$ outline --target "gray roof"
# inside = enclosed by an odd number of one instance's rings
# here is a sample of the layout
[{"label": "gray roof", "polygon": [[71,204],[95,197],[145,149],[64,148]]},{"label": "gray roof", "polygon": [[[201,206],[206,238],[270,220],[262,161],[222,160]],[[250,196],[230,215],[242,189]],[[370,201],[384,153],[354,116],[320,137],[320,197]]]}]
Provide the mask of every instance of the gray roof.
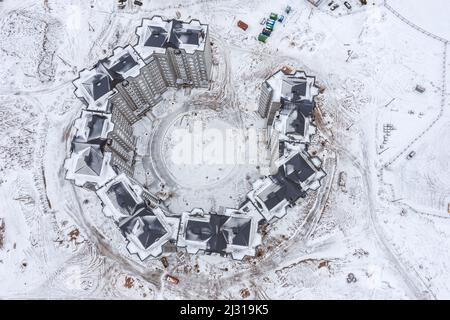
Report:
[{"label": "gray roof", "polygon": [[165,29],[159,26],[148,26],[149,34],[147,38],[144,43],[145,46],[154,47],[164,47],[168,39],[168,31]]},{"label": "gray roof", "polygon": [[293,85],[291,89],[291,91],[293,94],[294,99],[292,100],[297,100],[299,96],[305,96],[306,93],[307,83],[305,80],[304,82],[300,82]]},{"label": "gray roof", "polygon": [[295,183],[299,183],[304,182],[311,176],[315,173],[314,168],[298,153],[284,164],[284,171],[286,178],[290,180]]},{"label": "gray roof", "polygon": [[186,231],[186,238],[187,240],[196,241],[204,241],[210,238],[211,238],[214,233],[214,226],[209,222],[203,221],[189,220],[187,224]]},{"label": "gray roof", "polygon": [[145,206],[140,209],[136,209],[136,214],[129,218],[124,219],[120,224],[120,228],[123,234],[126,236],[129,234],[134,234],[139,240],[144,248],[146,249],[156,242],[167,233],[167,231],[156,216],[154,214],[150,208]]},{"label": "gray roof", "polygon": [[108,70],[111,75],[114,79],[119,80],[123,79],[122,75],[131,69],[135,66],[139,64],[138,63],[130,54],[131,53],[127,53],[123,55],[111,66],[110,66]]},{"label": "gray roof", "polygon": [[100,141],[97,139],[101,139],[102,134],[104,125],[107,118],[104,116],[93,114],[90,120],[87,125],[89,129],[88,137],[87,138],[87,142],[91,142]]},{"label": "gray roof", "polygon": [[200,43],[200,37],[204,35],[202,35],[202,30],[187,28],[183,27],[183,22],[174,19],[169,21],[167,25],[167,29],[160,26],[148,26],[148,35],[144,42],[145,46],[153,47],[166,48],[170,47],[175,48],[179,48],[181,44],[189,44],[198,46]]},{"label": "gray roof", "polygon": [[186,239],[189,240],[202,242],[207,240],[207,246],[206,251],[224,254],[228,244],[231,244],[241,246],[248,246],[250,237],[251,222],[251,218],[238,218],[215,214],[211,214],[209,222],[193,220],[189,220],[186,227]]},{"label": "gray roof", "polygon": [[93,69],[85,71],[92,74],[82,81],[82,85],[88,94],[92,97],[93,101],[96,101],[109,92],[120,82],[124,80],[124,74],[139,63],[137,62],[130,52],[126,52],[115,59],[115,56],[102,59],[97,62]]},{"label": "gray roof", "polygon": [[144,216],[141,217],[143,224],[143,228],[142,232],[138,237],[144,248],[148,248],[154,243],[156,242],[167,233],[167,232],[162,225],[156,216]]},{"label": "gray roof", "polygon": [[296,104],[299,111],[306,117],[311,116],[313,113],[315,106],[315,102],[313,101],[306,100],[302,100],[296,103]]},{"label": "gray roof", "polygon": [[249,244],[251,224],[251,218],[235,218],[231,217],[223,226],[223,231],[227,239],[231,239],[231,244],[235,245],[244,246],[248,246]]},{"label": "gray roof", "polygon": [[305,116],[300,112],[298,108],[296,108],[292,110],[293,111],[289,114],[289,118],[287,120],[286,130],[286,134],[295,134],[293,133],[301,134],[303,137],[305,134]]},{"label": "gray roof", "polygon": [[110,77],[107,74],[103,73],[98,73],[87,79],[83,84],[83,85],[86,89],[87,92],[91,95],[94,100],[94,101],[99,99],[101,97],[107,93],[112,89],[112,85]]},{"label": "gray roof", "polygon": [[88,148],[85,152],[78,160],[76,167],[75,172],[79,174],[90,175],[95,175],[99,176],[101,172],[103,161],[103,154],[101,150],[100,151],[100,146],[93,145]]},{"label": "gray roof", "polygon": [[268,210],[272,209],[284,200],[285,200],[292,204],[296,202],[299,198],[304,196],[305,192],[301,188],[300,186],[285,178],[284,173],[282,167],[280,167],[279,172],[275,175],[271,176],[272,180],[277,187],[274,191],[268,194],[265,199],[262,199]]},{"label": "gray roof", "polygon": [[131,215],[134,213],[137,203],[132,195],[122,182],[117,182],[109,187],[106,193],[110,199],[113,203],[115,207],[125,214]]}]

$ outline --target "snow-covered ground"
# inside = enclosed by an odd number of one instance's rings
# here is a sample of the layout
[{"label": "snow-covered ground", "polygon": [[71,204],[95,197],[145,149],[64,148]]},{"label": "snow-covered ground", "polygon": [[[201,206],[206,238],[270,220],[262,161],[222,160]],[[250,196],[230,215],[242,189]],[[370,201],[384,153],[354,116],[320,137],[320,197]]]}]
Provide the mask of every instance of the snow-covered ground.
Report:
[{"label": "snow-covered ground", "polygon": [[[339,1],[340,7],[332,12],[325,1],[317,9],[306,1],[230,0],[143,1],[145,6],[118,9],[115,1],[66,1],[0,1],[0,133],[0,218],[5,224],[0,251],[0,298],[44,297],[178,299],[241,298],[241,290],[247,288],[251,299],[308,299],[321,298],[366,299],[450,299],[450,228],[449,107],[450,69],[448,4],[445,0],[421,1],[416,0],[372,1],[365,7],[354,0],[350,11]],[[128,254],[122,237],[111,221],[102,215],[100,202],[92,192],[73,187],[64,177],[63,163],[69,147],[68,135],[71,123],[79,114],[82,104],[75,99],[71,82],[80,70],[108,55],[115,46],[135,41],[134,31],[141,18],[159,14],[172,19],[178,13],[184,19],[197,18],[210,25],[212,42],[220,64],[214,68],[216,82],[212,88],[221,92],[226,103],[243,111],[242,127],[260,126],[256,114],[260,83],[285,64],[314,75],[325,90],[319,98],[321,114],[317,121],[319,132],[311,149],[323,158],[327,175],[321,188],[283,218],[270,226],[258,257],[235,261],[215,256],[191,255],[181,252],[170,255],[168,270],[157,260],[138,261]],[[281,13],[289,3],[293,11],[278,24],[265,45],[255,39],[262,27],[258,22],[272,12]],[[167,166],[180,180],[190,180],[173,162]],[[178,285],[169,284],[163,277],[167,272],[181,279]],[[226,173],[214,166],[211,171],[219,182]],[[238,19],[249,23],[249,29],[245,32],[236,26]],[[346,172],[345,186],[338,186],[340,172]],[[425,87],[423,94],[415,91],[416,84]],[[196,176],[197,182],[207,186],[202,176]],[[413,158],[406,159],[411,150],[417,152]],[[217,127],[226,125],[222,120],[216,119]],[[196,98],[202,92],[193,92],[189,98]],[[195,187],[190,196],[195,199]]]}]

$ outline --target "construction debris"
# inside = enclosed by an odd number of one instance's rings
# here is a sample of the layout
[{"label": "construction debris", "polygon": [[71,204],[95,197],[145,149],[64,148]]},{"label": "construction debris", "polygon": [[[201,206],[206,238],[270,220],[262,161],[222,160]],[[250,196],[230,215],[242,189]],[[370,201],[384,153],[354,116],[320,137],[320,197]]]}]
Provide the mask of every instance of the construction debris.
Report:
[{"label": "construction debris", "polygon": [[243,288],[245,289],[241,289],[240,292],[241,297],[244,298],[244,299],[249,297],[250,296],[250,292],[248,288]]}]

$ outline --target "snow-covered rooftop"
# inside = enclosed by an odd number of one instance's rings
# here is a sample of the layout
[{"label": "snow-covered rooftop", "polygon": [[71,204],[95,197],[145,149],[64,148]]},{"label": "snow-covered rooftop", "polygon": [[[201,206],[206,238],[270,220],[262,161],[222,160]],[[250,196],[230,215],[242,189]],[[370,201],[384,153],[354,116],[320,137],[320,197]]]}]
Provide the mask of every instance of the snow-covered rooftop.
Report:
[{"label": "snow-covered rooftop", "polygon": [[188,53],[192,53],[198,50],[204,50],[208,27],[206,24],[202,24],[197,20],[192,20],[188,22],[179,21],[175,19],[169,20],[164,19],[160,16],[155,16],[150,19],[143,19],[141,25],[136,29],[136,33],[138,36],[138,42],[135,48],[142,57],[143,59],[147,59],[152,53],[164,53],[167,47],[179,49],[183,49]]},{"label": "snow-covered rooftop", "polygon": [[272,101],[280,102],[283,99],[293,102],[303,100],[313,101],[314,96],[318,95],[318,88],[314,85],[315,77],[306,75],[305,71],[299,71],[289,74],[284,73],[281,69],[266,80],[266,82],[273,90]]},{"label": "snow-covered rooftop", "polygon": [[129,45],[123,48],[119,47],[114,50],[112,56],[101,60],[91,69],[86,69],[80,72],[79,77],[73,82],[76,88],[75,95],[84,101],[88,108],[86,109],[106,112],[109,108],[109,99],[118,92],[113,88],[120,82],[124,80],[128,77],[134,77],[138,75],[141,67],[145,65],[144,61],[141,59],[132,46]]},{"label": "snow-covered rooftop", "polygon": [[71,144],[71,156],[65,161],[65,167],[67,170],[66,178],[74,181],[76,185],[83,186],[88,183],[98,186],[102,185],[115,176],[115,172],[110,165],[111,153],[105,152],[104,148],[107,141],[107,134],[113,130],[113,124],[111,121],[111,116],[105,114],[87,111],[82,111],[81,116],[74,123],[75,134]]},{"label": "snow-covered rooftop", "polygon": [[258,233],[258,224],[262,217],[256,210],[249,211],[245,213],[232,209],[227,210],[222,214],[204,214],[203,209],[195,209],[190,212],[184,212],[181,219],[178,242],[178,247],[185,247],[188,252],[194,254],[201,250],[212,253],[225,254],[230,254],[235,259],[241,260],[245,255],[254,255],[256,247],[261,241],[261,237]]},{"label": "snow-covered rooftop", "polygon": [[104,204],[104,213],[116,221],[122,233],[128,242],[127,247],[130,253],[138,255],[141,260],[143,260],[150,256],[156,257],[162,253],[162,247],[172,236],[173,231],[171,226],[166,220],[165,216],[161,209],[157,207],[150,207],[142,198],[143,188],[138,184],[133,182],[125,174],[121,174],[109,182],[102,188],[97,191],[97,194]]}]

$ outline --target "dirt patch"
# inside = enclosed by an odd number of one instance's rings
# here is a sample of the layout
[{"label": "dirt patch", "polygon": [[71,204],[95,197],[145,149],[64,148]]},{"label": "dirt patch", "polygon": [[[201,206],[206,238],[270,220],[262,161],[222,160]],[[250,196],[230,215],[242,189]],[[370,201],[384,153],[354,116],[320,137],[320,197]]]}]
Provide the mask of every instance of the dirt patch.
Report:
[{"label": "dirt patch", "polygon": [[240,292],[241,297],[244,298],[244,299],[249,297],[250,296],[250,292],[248,288],[243,288],[245,289],[241,289]]},{"label": "dirt patch", "polygon": [[78,228],[75,228],[75,229],[70,232],[69,231],[68,237],[69,235],[69,240],[72,241],[76,241],[78,237],[80,234],[80,232]]},{"label": "dirt patch", "polygon": [[129,288],[127,289],[131,289],[134,285],[134,279],[131,277],[126,276],[125,279],[124,287]]},{"label": "dirt patch", "polygon": [[318,267],[319,269],[325,267],[327,267],[328,269],[330,261],[326,260],[322,260],[321,262],[320,260]]}]

